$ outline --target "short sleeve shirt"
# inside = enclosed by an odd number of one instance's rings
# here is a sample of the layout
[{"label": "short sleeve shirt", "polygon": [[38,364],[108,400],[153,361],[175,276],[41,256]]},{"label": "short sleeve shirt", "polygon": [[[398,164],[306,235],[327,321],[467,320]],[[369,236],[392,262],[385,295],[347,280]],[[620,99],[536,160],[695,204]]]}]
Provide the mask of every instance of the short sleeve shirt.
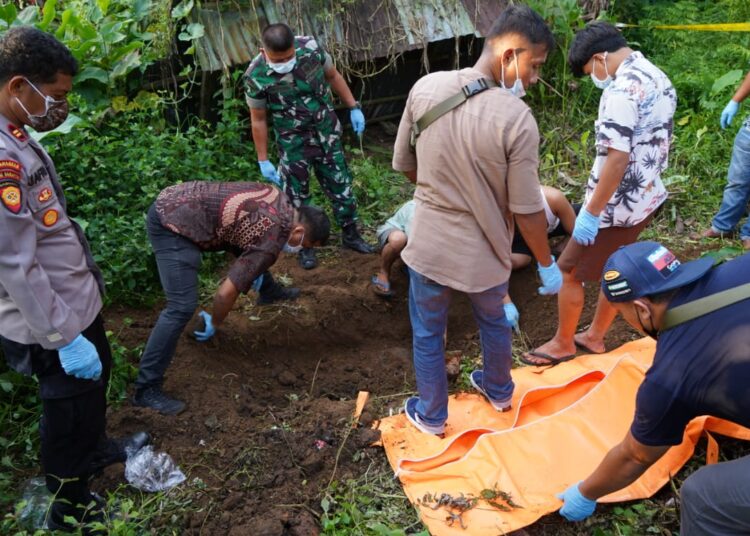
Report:
[{"label": "short sleeve shirt", "polygon": [[415,201],[412,199],[401,206],[396,212],[396,213],[377,229],[377,236],[379,237],[386,231],[390,229],[396,229],[405,233],[408,237],[410,234],[411,224],[415,210]]},{"label": "short sleeve shirt", "polygon": [[415,154],[410,149],[410,130],[413,123],[434,106],[461,91],[462,87],[486,75],[472,67],[463,70],[431,73],[417,81],[409,94],[394,146],[393,167],[400,172],[417,170],[416,207],[408,243],[402,254],[403,261],[413,269],[438,283],[463,292],[480,292],[507,282],[511,269],[511,245],[513,230],[513,213],[528,214],[543,211],[542,195],[538,178],[538,154],[539,136],[536,122],[528,106],[506,90],[495,87],[479,93],[438,119],[423,131],[417,141]]},{"label": "short sleeve shirt", "polygon": [[[750,300],[744,300],[677,326],[660,334],[653,363],[637,393],[635,418],[631,426],[632,436],[641,443],[650,446],[667,446],[681,443],[686,425],[695,417],[709,415],[728,420],[744,426],[750,426],[750,309]],[[680,291],[670,303],[670,308],[732,287],[750,282],[750,253],[711,270],[701,279]]]},{"label": "short sleeve shirt", "polygon": [[597,155],[587,184],[585,202],[589,202],[596,186],[610,148],[630,154],[630,161],[618,188],[601,214],[600,227],[632,227],[647,218],[665,201],[668,195],[661,177],[667,167],[673,127],[673,118],[676,107],[676,92],[667,76],[638,52],[633,52],[619,67],[611,84],[603,91],[600,102],[598,118],[595,125]]},{"label": "short sleeve shirt", "polygon": [[195,243],[200,249],[208,251],[227,250],[239,256],[229,270],[228,277],[241,293],[248,292],[254,280],[271,266],[277,259],[291,232],[294,210],[286,195],[273,186],[259,183],[235,182],[228,183],[194,181],[171,186],[161,192],[155,203],[157,213],[163,226]]}]

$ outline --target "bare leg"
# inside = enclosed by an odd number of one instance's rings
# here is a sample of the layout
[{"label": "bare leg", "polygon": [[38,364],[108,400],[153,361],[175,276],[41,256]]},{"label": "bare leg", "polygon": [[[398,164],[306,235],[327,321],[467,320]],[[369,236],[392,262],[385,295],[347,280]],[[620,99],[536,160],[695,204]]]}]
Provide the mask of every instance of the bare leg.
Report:
[{"label": "bare leg", "polygon": [[523,268],[531,263],[532,257],[528,255],[519,253],[512,253],[511,256],[512,270],[517,270]]},{"label": "bare leg", "polygon": [[604,338],[609,328],[617,315],[617,311],[609,302],[600,290],[594,318],[589,328],[581,333],[575,335],[575,342],[585,347],[595,353],[602,353],[606,351],[604,342]]},{"label": "bare leg", "polygon": [[[558,312],[559,316],[557,332],[552,339],[536,349],[535,351],[547,354],[557,358],[576,353],[574,337],[584,304],[584,292],[582,283],[575,279],[573,272],[563,272],[563,285],[558,295]],[[547,364],[546,360],[526,354],[525,358],[533,362],[541,364]]]},{"label": "bare leg", "polygon": [[394,230],[388,235],[388,239],[381,252],[381,266],[376,276],[378,280],[382,282],[386,285],[390,285],[390,271],[393,264],[399,257],[407,242],[407,238],[406,234],[398,230]]}]

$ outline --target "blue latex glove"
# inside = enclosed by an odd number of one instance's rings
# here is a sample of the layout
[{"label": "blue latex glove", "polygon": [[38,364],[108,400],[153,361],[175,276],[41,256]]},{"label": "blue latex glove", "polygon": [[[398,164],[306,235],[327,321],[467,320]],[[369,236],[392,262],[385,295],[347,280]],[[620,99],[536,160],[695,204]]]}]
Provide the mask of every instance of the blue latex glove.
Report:
[{"label": "blue latex glove", "polygon": [[537,288],[540,295],[550,295],[557,294],[562,286],[563,282],[562,273],[557,265],[554,256],[552,258],[552,262],[549,266],[545,267],[538,263],[538,272],[544,286]]},{"label": "blue latex glove", "polygon": [[599,228],[599,216],[595,216],[589,212],[586,208],[582,208],[577,216],[572,236],[575,241],[582,245],[587,246],[594,244]]},{"label": "blue latex glove", "polygon": [[565,502],[558,512],[569,521],[581,521],[592,515],[596,507],[596,501],[587,498],[582,495],[579,489],[580,482],[571,486],[562,493],[556,496]]},{"label": "blue latex glove", "polygon": [[281,180],[279,175],[276,169],[272,163],[267,160],[258,162],[262,176],[266,179],[278,186],[280,186]]},{"label": "blue latex glove", "polygon": [[194,331],[194,335],[197,341],[205,342],[212,338],[215,333],[215,329],[212,323],[212,316],[208,313],[204,311],[200,311],[199,316],[204,319],[205,327],[204,331]]},{"label": "blue latex glove", "polygon": [[720,124],[722,129],[726,129],[731,123],[734,117],[739,109],[739,103],[731,99],[722,112],[720,120]]},{"label": "blue latex glove", "polygon": [[255,291],[256,292],[260,292],[260,289],[263,283],[264,278],[264,274],[262,274],[256,278],[251,285],[251,289]]},{"label": "blue latex glove", "polygon": [[361,109],[355,108],[350,110],[350,119],[354,132],[359,135],[363,133],[365,129],[365,119]]},{"label": "blue latex glove", "polygon": [[519,320],[520,316],[519,312],[514,303],[510,302],[503,305],[505,315],[505,319],[506,325],[512,328],[517,331],[519,330]]},{"label": "blue latex glove", "polygon": [[102,366],[98,353],[94,345],[80,333],[72,342],[58,349],[58,353],[61,364],[66,374],[82,379],[97,380],[101,376]]}]

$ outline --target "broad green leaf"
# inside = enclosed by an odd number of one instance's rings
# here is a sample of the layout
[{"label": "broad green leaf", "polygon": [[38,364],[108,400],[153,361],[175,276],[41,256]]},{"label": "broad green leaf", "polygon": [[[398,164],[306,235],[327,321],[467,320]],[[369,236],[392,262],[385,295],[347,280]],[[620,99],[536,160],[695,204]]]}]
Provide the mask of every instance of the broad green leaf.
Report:
[{"label": "broad green leaf", "polygon": [[742,70],[737,69],[728,72],[716,80],[713,85],[711,89],[711,93],[714,94],[721,92],[724,89],[729,86],[734,86],[738,84],[744,74]]},{"label": "broad green leaf", "polygon": [[112,70],[111,75],[112,78],[116,78],[127,74],[136,68],[140,66],[141,62],[140,55],[140,51],[134,50],[126,55],[115,63]]},{"label": "broad green leaf", "polygon": [[110,2],[110,0],[96,0],[96,3],[100,10],[103,16],[106,16],[109,8]]},{"label": "broad green leaf", "polygon": [[4,5],[0,5],[0,19],[4,20],[9,26],[13,23],[17,17],[17,9],[14,4],[10,2]]},{"label": "broad green leaf", "polygon": [[58,127],[52,131],[44,132],[37,132],[30,128],[30,134],[35,140],[39,141],[50,135],[61,135],[68,134],[75,126],[83,121],[80,117],[73,114],[69,114],[66,120]]},{"label": "broad green leaf", "polygon": [[171,14],[172,18],[181,19],[185,17],[190,13],[193,8],[194,4],[194,0],[188,0],[182,2],[173,8]]},{"label": "broad green leaf", "polygon": [[79,36],[84,40],[92,40],[97,39],[99,33],[94,25],[82,20],[78,19],[78,24],[76,30]]},{"label": "broad green leaf", "polygon": [[117,60],[129,53],[135,50],[141,49],[144,45],[144,43],[140,41],[133,41],[119,48],[112,54],[111,59],[113,61]]},{"label": "broad green leaf", "polygon": [[34,6],[29,6],[24,9],[18,14],[16,19],[13,23],[13,26],[28,25],[34,25],[39,18],[39,11],[38,7]]},{"label": "broad green leaf", "polygon": [[61,21],[56,31],[55,32],[55,36],[60,40],[64,40],[65,32],[67,27],[71,21],[74,17],[72,9],[68,9],[64,10],[61,16]]},{"label": "broad green leaf", "polygon": [[96,80],[104,84],[109,84],[109,76],[107,72],[103,69],[98,67],[92,66],[86,66],[81,70],[75,78],[75,84],[82,82],[86,80]]},{"label": "broad green leaf", "polygon": [[0,388],[7,393],[11,391],[13,386],[14,385],[10,382],[6,380],[2,379],[0,379]]},{"label": "broad green leaf", "polygon": [[132,15],[137,22],[145,18],[149,15],[153,3],[149,0],[135,0],[132,7]]},{"label": "broad green leaf", "polygon": [[43,16],[41,21],[38,25],[39,28],[46,31],[51,22],[53,21],[56,15],[56,9],[57,0],[49,0],[44,3],[43,12]]},{"label": "broad green leaf", "polygon": [[199,23],[191,23],[186,26],[184,30],[179,34],[178,39],[182,41],[191,41],[203,37],[205,33],[205,30],[203,25]]}]

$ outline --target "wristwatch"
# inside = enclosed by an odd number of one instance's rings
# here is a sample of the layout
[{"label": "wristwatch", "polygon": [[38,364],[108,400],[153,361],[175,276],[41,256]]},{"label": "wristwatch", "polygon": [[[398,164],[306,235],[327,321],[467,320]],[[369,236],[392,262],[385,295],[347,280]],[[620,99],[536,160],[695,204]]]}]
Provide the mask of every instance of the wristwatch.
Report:
[{"label": "wristwatch", "polygon": [[350,109],[350,110],[359,109],[361,109],[361,104],[359,101],[355,101],[354,107],[353,105]]}]

